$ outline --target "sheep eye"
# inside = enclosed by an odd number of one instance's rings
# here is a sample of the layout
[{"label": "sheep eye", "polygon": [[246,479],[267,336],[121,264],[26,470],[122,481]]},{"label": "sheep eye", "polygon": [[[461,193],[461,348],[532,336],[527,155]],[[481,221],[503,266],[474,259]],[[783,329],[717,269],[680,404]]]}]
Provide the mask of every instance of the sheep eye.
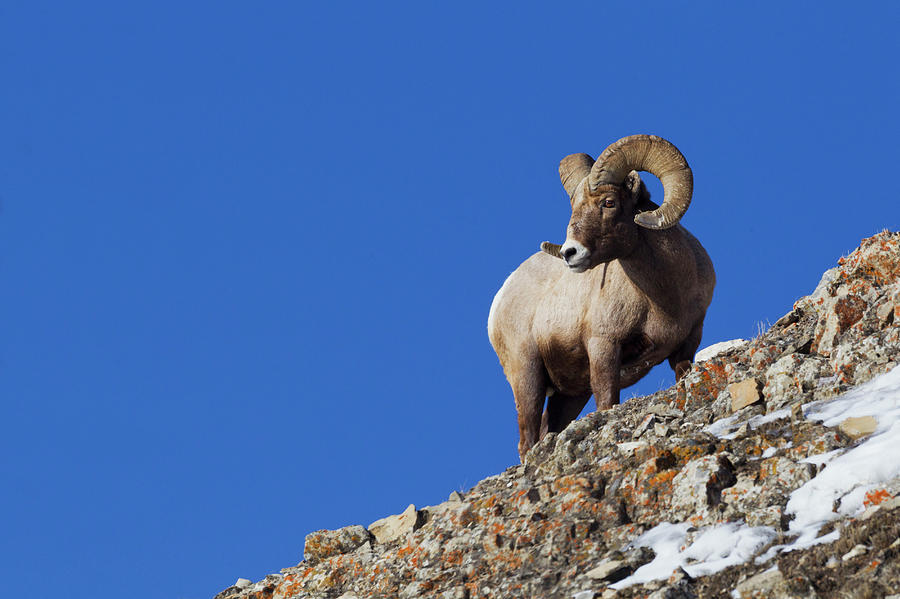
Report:
[{"label": "sheep eye", "polygon": [[609,208],[611,208],[615,206],[615,201],[612,199],[605,199],[603,202],[603,206]]}]

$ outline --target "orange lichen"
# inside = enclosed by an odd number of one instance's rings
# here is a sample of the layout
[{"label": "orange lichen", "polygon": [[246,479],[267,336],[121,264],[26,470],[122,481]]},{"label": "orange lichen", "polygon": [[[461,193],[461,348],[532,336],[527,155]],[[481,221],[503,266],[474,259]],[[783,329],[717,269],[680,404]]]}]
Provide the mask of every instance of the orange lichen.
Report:
[{"label": "orange lichen", "polygon": [[866,507],[877,505],[891,498],[891,494],[886,489],[878,489],[876,490],[870,491],[865,494],[864,505]]}]

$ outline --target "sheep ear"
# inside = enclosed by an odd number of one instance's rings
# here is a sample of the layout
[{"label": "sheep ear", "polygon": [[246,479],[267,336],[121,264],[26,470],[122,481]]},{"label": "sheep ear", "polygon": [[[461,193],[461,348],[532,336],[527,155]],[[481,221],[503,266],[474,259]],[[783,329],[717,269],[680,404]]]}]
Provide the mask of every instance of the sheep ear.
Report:
[{"label": "sheep ear", "polygon": [[540,246],[541,251],[546,253],[557,258],[562,258],[560,251],[562,246],[557,244],[552,243],[547,241],[543,241]]},{"label": "sheep ear", "polygon": [[624,183],[625,188],[631,194],[635,208],[639,211],[653,210],[659,207],[656,204],[650,201],[650,194],[637,171],[633,170],[626,176]]}]

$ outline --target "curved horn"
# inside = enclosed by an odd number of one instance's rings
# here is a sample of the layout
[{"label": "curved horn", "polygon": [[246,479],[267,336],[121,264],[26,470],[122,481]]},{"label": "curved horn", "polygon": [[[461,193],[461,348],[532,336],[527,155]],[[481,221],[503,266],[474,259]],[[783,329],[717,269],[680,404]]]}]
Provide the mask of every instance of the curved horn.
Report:
[{"label": "curved horn", "polygon": [[659,178],[664,188],[664,202],[657,210],[639,213],[634,220],[638,225],[652,229],[665,229],[676,225],[690,205],[693,181],[692,172],[685,158],[675,146],[666,140],[654,135],[633,135],[621,139],[606,148],[591,169],[589,180],[590,189],[595,192],[597,187],[604,184],[620,185],[631,170],[647,171]]},{"label": "curved horn", "polygon": [[591,169],[594,163],[594,159],[587,154],[581,153],[567,155],[560,163],[559,168],[559,173],[562,184],[571,199],[579,183],[590,174]]}]

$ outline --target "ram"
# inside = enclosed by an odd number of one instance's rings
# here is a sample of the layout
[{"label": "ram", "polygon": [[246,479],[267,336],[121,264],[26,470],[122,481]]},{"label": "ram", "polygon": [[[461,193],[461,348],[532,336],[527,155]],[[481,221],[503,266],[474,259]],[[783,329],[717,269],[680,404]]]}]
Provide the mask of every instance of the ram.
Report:
[{"label": "ram", "polygon": [[[692,200],[693,174],[681,152],[667,140],[651,135],[631,135],[612,144],[594,161],[588,154],[573,154],[560,161],[560,179],[571,200],[572,214],[562,246],[546,242],[508,277],[492,302],[487,331],[515,396],[520,437],[518,447],[520,458],[547,432],[560,432],[577,417],[593,393],[598,409],[608,409],[619,403],[620,390],[638,381],[654,366],[667,359],[679,380],[687,372],[701,338],[705,314],[712,298],[715,276],[711,261],[699,241],[678,223]],[[654,204],[637,171],[648,171],[659,178],[665,191],[662,206]]]}]

